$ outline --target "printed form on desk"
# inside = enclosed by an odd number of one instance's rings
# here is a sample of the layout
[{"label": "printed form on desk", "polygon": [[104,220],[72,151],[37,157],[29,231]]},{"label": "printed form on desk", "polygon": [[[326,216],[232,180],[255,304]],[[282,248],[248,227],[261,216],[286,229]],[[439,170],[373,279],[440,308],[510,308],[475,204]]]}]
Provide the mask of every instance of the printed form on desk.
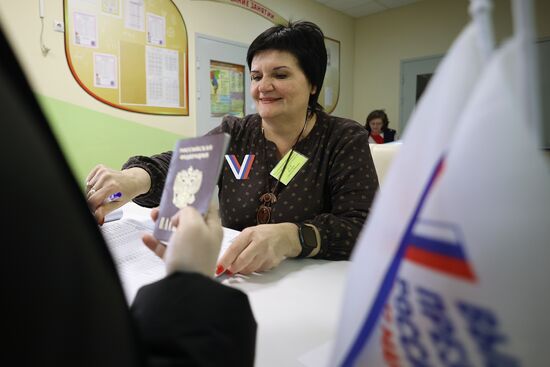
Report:
[{"label": "printed form on desk", "polygon": [[[116,221],[107,223],[102,226],[101,230],[115,263],[125,294],[128,304],[132,303],[138,290],[143,286],[161,279],[166,275],[164,262],[150,250],[146,246],[142,241],[142,237],[146,233],[152,234],[154,227],[152,220],[147,220],[141,221],[133,219],[123,219]],[[223,228],[224,235],[221,248],[220,255],[223,254],[232,241],[240,232],[233,229]]]}]

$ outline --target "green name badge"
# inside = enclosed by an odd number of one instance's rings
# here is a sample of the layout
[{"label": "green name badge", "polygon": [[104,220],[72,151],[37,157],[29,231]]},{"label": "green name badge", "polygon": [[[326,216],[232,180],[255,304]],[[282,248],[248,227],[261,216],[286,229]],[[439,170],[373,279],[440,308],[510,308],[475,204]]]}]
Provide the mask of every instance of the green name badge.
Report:
[{"label": "green name badge", "polygon": [[[292,155],[285,168],[280,179],[280,182],[287,186],[291,180],[298,172],[306,162],[307,162],[308,158],[298,152],[293,151]],[[287,161],[291,152],[290,150],[279,162],[273,169],[270,173],[276,180],[280,176],[286,161]]]}]

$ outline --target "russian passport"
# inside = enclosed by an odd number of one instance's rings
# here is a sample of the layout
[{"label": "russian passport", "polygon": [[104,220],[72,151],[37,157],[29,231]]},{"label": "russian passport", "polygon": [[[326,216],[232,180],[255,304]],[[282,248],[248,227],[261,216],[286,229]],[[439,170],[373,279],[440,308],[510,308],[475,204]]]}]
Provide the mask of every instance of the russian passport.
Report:
[{"label": "russian passport", "polygon": [[210,135],[187,139],[182,139],[177,142],[173,152],[159,207],[159,215],[153,233],[154,237],[164,243],[168,242],[175,228],[172,224],[172,217],[181,209],[187,206],[192,206],[203,215],[207,213],[213,193],[216,187],[226,151],[231,137],[225,133]]}]

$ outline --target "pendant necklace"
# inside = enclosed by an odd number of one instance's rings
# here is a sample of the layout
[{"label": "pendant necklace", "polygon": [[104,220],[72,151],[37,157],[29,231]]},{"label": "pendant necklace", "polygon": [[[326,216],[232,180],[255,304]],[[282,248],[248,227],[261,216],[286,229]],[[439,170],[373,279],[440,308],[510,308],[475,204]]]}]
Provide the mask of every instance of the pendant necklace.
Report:
[{"label": "pendant necklace", "polygon": [[[306,118],[302,129],[295,141],[286,160],[274,186],[269,191],[269,186],[270,174],[268,173],[266,180],[267,192],[260,196],[260,201],[261,203],[257,211],[257,224],[266,224],[270,222],[271,218],[272,205],[276,203],[277,199],[277,190],[279,186],[280,181],[286,169],[288,162],[290,161],[296,145],[305,131],[308,122],[308,118],[306,114]],[[267,159],[267,154],[266,149],[267,141],[264,134],[264,139],[266,140],[266,144],[264,146],[264,155]]]}]

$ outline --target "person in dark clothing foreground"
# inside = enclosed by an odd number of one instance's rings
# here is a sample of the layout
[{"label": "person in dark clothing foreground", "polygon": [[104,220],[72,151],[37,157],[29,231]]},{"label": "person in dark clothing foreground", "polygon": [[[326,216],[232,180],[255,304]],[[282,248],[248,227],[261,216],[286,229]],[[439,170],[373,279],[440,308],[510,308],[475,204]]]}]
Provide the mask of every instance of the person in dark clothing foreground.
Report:
[{"label": "person in dark clothing foreground", "polygon": [[[18,64],[4,35],[0,31],[0,47],[4,53],[0,67],[0,98],[2,102],[1,153],[4,159],[1,189],[4,197],[4,241],[2,261],[2,300],[4,315],[2,329],[5,335],[0,360],[0,365],[35,366],[212,366],[216,365],[250,366],[254,363],[256,324],[246,295],[238,290],[222,285],[203,274],[213,274],[221,239],[221,225],[216,209],[211,209],[205,220],[193,208],[179,213],[177,220],[184,217],[165,256],[168,277],[141,288],[129,310],[112,258],[83,196]],[[201,261],[194,262],[190,250],[199,245]]]}]

